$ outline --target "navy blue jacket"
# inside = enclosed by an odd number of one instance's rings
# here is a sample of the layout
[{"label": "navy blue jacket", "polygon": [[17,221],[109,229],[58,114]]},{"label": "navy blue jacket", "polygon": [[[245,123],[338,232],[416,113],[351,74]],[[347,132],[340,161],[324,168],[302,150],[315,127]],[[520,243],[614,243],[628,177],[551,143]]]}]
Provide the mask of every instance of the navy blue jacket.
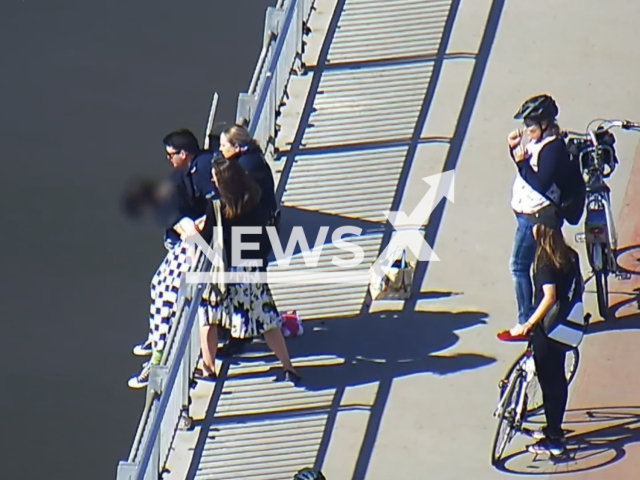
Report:
[{"label": "navy blue jacket", "polygon": [[[562,138],[557,138],[543,146],[538,156],[537,172],[534,170],[528,160],[522,161],[517,163],[517,167],[522,178],[535,190],[544,196],[554,183],[562,192],[566,187],[566,179],[571,177],[568,176],[569,162],[569,153],[566,144]],[[513,150],[511,150],[511,155],[515,162]]]},{"label": "navy blue jacket", "polygon": [[[165,237],[165,243],[174,244],[181,238],[173,228],[182,218],[187,217],[195,220],[207,214],[210,199],[217,195],[212,179],[211,167],[213,152],[203,150],[188,165],[173,171],[171,175],[171,179],[173,186],[173,196],[163,210],[162,215],[162,223],[166,230]],[[212,240],[206,234],[212,232],[203,232],[203,236],[206,241]]]},{"label": "navy blue jacket", "polygon": [[277,201],[275,195],[275,185],[272,170],[260,151],[256,147],[250,146],[247,150],[243,151],[237,158],[238,163],[242,166],[244,170],[248,172],[261,189],[261,207],[265,215],[271,217],[277,209]]}]

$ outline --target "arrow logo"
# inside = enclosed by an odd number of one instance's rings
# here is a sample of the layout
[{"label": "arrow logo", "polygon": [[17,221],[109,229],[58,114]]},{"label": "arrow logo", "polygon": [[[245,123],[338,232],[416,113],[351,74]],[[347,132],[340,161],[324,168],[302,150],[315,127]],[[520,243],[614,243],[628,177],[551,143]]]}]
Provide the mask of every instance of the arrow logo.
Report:
[{"label": "arrow logo", "polygon": [[454,202],[454,170],[449,170],[441,173],[423,178],[424,182],[431,186],[409,216],[403,211],[382,211],[394,228],[394,232],[389,243],[372,266],[380,275],[397,260],[400,252],[404,250],[410,250],[419,261],[439,261],[439,258],[425,239],[423,234],[420,230],[428,221],[433,211],[442,199],[446,197],[449,201]]}]

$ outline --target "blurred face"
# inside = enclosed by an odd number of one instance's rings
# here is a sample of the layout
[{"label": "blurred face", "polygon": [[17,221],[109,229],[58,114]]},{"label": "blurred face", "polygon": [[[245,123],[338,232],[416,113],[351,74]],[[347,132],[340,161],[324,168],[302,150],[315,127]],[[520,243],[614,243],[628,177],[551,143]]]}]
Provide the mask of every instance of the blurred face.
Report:
[{"label": "blurred face", "polygon": [[[538,123],[530,121],[525,121],[525,127],[527,135],[531,140],[535,141],[539,141],[542,137],[542,131],[541,127]],[[545,125],[544,121],[542,125]]]},{"label": "blurred face", "polygon": [[166,152],[167,158],[170,162],[174,168],[179,168],[186,164],[188,159],[186,153],[182,150],[177,150],[172,147],[166,146]]},{"label": "blurred face", "polygon": [[228,159],[233,157],[240,152],[240,147],[232,145],[229,141],[226,134],[222,133],[220,137],[220,145],[219,149],[224,158]]}]

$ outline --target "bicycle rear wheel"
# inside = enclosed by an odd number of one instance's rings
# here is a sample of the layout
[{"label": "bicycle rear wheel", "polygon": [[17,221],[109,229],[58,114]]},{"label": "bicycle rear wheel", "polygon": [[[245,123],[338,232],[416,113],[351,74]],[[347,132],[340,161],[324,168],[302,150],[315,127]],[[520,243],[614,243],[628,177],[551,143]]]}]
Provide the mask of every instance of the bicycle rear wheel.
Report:
[{"label": "bicycle rear wheel", "polygon": [[501,410],[498,415],[498,422],[492,448],[491,459],[491,463],[495,466],[502,456],[506,447],[514,437],[519,428],[517,424],[517,414],[516,409],[525,378],[523,371],[515,376],[506,388],[504,395],[504,402]]},{"label": "bicycle rear wheel", "polygon": [[596,287],[598,310],[600,315],[602,319],[606,320],[609,316],[609,303],[608,299],[609,295],[608,284],[608,272],[605,271],[601,272],[595,272],[595,279]]},{"label": "bicycle rear wheel", "polygon": [[597,303],[600,316],[605,320],[608,318],[609,308],[608,295],[609,297],[608,286],[608,279],[610,264],[610,248],[607,244],[598,242],[598,243],[587,244],[587,251],[589,263],[593,270],[595,282]]}]

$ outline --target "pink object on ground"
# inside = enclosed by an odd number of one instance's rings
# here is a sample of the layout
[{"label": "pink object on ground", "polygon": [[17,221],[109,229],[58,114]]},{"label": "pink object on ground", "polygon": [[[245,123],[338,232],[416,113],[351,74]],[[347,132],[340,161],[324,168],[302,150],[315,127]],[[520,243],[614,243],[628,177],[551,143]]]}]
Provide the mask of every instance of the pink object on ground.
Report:
[{"label": "pink object on ground", "polygon": [[285,337],[292,337],[299,336],[303,334],[303,328],[301,319],[297,312],[293,311],[294,312],[288,312],[281,314],[283,322],[282,326],[282,330]]}]

